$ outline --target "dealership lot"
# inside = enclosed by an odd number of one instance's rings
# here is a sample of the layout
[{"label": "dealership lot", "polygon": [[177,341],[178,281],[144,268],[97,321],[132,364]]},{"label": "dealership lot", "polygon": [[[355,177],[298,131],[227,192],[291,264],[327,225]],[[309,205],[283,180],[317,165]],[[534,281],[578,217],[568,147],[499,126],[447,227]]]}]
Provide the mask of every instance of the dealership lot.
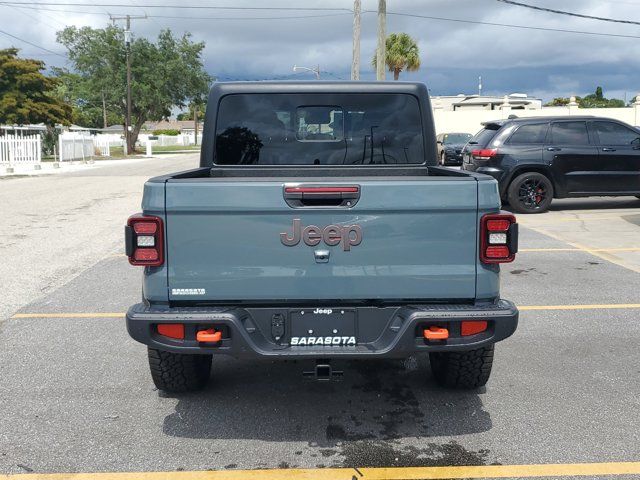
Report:
[{"label": "dealership lot", "polygon": [[196,155],[126,162],[119,166],[96,167],[56,177],[2,180],[0,198],[8,207],[2,219],[3,297],[0,316],[0,474],[88,472],[321,468],[412,467],[603,462],[612,468],[640,459],[640,356],[637,351],[640,338],[640,200],[633,198],[600,198],[554,201],[548,214],[518,217],[521,225],[520,252],[516,262],[502,266],[502,295],[523,308],[515,336],[496,346],[496,367],[487,388],[477,392],[451,392],[435,386],[424,357],[402,362],[343,362],[343,382],[313,383],[301,378],[305,363],[251,362],[215,357],[211,385],[202,393],[174,396],[157,393],[149,377],[145,348],[128,338],[122,313],[140,298],[140,274],[121,253],[122,223],[139,206],[142,183],[148,176],[197,166]]}]

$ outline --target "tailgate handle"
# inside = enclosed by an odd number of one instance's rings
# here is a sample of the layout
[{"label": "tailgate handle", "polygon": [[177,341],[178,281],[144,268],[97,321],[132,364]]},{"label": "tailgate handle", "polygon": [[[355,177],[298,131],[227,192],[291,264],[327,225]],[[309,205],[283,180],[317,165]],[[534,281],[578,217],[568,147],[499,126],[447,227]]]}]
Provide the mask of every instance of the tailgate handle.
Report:
[{"label": "tailgate handle", "polygon": [[293,208],[310,207],[344,207],[349,208],[354,206],[358,201],[360,197],[360,186],[356,185],[332,186],[319,186],[315,185],[311,186],[299,185],[284,185],[284,198],[288,205]]}]

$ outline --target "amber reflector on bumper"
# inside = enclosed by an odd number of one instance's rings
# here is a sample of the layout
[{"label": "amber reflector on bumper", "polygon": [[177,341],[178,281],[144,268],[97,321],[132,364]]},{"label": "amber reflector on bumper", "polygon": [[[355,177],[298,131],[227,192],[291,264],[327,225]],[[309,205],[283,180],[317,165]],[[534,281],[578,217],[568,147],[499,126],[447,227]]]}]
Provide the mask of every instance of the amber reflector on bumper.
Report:
[{"label": "amber reflector on bumper", "polygon": [[185,339],[184,324],[160,324],[156,327],[159,334],[170,338],[177,339]]},{"label": "amber reflector on bumper", "polygon": [[483,332],[487,329],[488,325],[488,321],[462,321],[461,324],[461,336],[468,336],[476,334]]}]

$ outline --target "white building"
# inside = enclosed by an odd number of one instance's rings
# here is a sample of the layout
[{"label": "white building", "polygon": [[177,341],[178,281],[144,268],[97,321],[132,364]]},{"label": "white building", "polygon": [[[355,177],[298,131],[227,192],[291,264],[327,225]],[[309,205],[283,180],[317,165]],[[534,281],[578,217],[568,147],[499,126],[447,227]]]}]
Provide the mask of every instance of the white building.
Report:
[{"label": "white building", "polygon": [[537,110],[542,108],[542,100],[537,98],[531,97],[523,93],[513,93],[504,96],[468,95],[461,94],[454,96],[437,96],[431,97],[432,107],[435,109],[440,109],[444,111],[475,110],[500,110],[507,98],[511,110]]}]

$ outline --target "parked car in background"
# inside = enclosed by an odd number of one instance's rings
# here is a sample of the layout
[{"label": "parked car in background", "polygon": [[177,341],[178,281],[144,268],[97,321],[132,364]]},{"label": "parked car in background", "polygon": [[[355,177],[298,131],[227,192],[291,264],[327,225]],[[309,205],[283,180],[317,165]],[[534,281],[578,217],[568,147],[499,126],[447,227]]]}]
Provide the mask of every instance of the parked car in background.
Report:
[{"label": "parked car in background", "polygon": [[462,150],[465,145],[473,136],[471,133],[442,133],[437,135],[437,141],[438,157],[440,165],[462,165]]},{"label": "parked car in background", "polygon": [[500,194],[503,200],[507,200],[514,211],[522,213],[540,213],[546,211],[554,198],[597,196],[636,196],[640,199],[640,130],[617,120],[591,116],[568,116],[564,117],[544,117],[514,118],[483,123],[483,127],[468,143],[463,150],[463,170],[487,174],[498,180]]}]

